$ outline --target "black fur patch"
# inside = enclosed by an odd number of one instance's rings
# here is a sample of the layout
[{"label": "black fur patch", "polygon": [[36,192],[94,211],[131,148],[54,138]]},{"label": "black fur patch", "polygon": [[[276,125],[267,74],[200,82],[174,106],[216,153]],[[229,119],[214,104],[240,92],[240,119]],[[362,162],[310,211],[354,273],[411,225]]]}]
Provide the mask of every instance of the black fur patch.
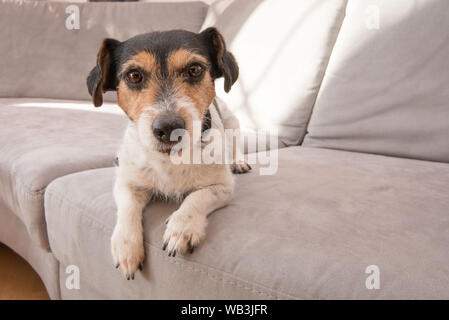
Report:
[{"label": "black fur patch", "polygon": [[211,124],[212,126],[211,119],[211,115],[209,109],[208,109],[202,120],[202,133],[203,133],[207,130],[211,129]]},{"label": "black fur patch", "polygon": [[[171,53],[179,49],[185,49],[191,51],[204,57],[210,62],[211,67],[209,70],[210,74],[213,79],[225,77],[225,90],[229,91],[230,87],[236,80],[238,76],[238,66],[232,54],[228,52],[221,36],[215,28],[209,28],[200,33],[195,33],[183,30],[175,30],[160,32],[155,32],[138,35],[123,42],[111,39],[106,39],[103,43],[102,47],[104,52],[98,55],[97,66],[92,69],[90,73],[87,81],[89,93],[94,96],[97,91],[96,86],[102,85],[101,92],[112,91],[116,90],[119,82],[124,75],[119,72],[121,66],[133,56],[142,51],[146,51],[154,55],[160,68],[162,77],[165,81],[171,77],[168,73],[167,59]],[[104,57],[108,57],[108,64],[100,60]],[[102,101],[101,97],[97,97],[97,104],[101,105]]]}]

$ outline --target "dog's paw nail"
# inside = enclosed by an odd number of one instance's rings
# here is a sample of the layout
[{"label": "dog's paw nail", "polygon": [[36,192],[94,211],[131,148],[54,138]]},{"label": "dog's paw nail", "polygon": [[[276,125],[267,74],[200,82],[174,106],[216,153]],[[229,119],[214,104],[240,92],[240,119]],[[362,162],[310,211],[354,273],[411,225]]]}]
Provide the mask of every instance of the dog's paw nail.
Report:
[{"label": "dog's paw nail", "polygon": [[164,242],[162,249],[164,252],[166,250],[168,243],[169,242]]},{"label": "dog's paw nail", "polygon": [[232,173],[237,174],[241,174],[249,172],[252,168],[250,165],[245,162],[241,162],[243,163],[235,163],[231,165],[231,169]]},{"label": "dog's paw nail", "polygon": [[171,257],[175,257],[176,255],[176,250],[170,250],[168,256]]},{"label": "dog's paw nail", "polygon": [[[118,224],[114,230],[111,239],[111,246],[112,260],[115,264],[115,266],[123,275],[125,279],[130,280],[133,275],[135,274],[138,269],[139,262],[144,261],[144,246],[143,239],[134,234],[140,235],[144,234],[136,231],[134,232],[125,232]],[[131,230],[140,230],[136,227]]]},{"label": "dog's paw nail", "polygon": [[195,249],[195,246],[191,246],[189,251],[191,255],[194,251]]},{"label": "dog's paw nail", "polygon": [[177,254],[182,255],[193,252],[194,248],[205,238],[205,230],[207,223],[207,219],[203,218],[203,217],[190,214],[185,215],[183,212],[176,212],[172,214],[162,240],[168,243],[168,257],[176,257]]},{"label": "dog's paw nail", "polygon": [[134,274],[131,276],[131,280],[134,280],[135,277]]},{"label": "dog's paw nail", "polygon": [[143,270],[143,265],[141,261],[138,266],[139,270],[143,271],[141,270]]}]

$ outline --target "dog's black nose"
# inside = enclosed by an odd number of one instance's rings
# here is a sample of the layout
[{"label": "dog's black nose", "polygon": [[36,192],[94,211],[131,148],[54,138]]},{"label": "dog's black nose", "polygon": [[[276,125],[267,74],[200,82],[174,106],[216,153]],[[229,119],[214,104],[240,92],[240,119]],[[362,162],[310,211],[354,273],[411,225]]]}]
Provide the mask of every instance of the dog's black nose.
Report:
[{"label": "dog's black nose", "polygon": [[[156,138],[160,141],[166,143],[170,142],[170,136],[173,131],[177,129],[185,129],[185,123],[182,117],[177,115],[169,114],[164,114],[157,117],[154,121],[152,127],[153,132]],[[177,142],[176,141],[171,142]]]}]

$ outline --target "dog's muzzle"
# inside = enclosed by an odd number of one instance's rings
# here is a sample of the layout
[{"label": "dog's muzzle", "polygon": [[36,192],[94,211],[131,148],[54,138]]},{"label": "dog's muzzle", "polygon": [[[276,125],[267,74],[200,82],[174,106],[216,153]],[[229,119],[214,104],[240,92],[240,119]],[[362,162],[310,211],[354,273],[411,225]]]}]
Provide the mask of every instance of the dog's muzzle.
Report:
[{"label": "dog's muzzle", "polygon": [[164,114],[157,117],[154,121],[152,126],[152,130],[155,137],[161,142],[165,143],[178,142],[176,141],[171,141],[170,138],[171,134],[174,130],[181,129],[185,129],[185,122],[183,118],[175,114]]}]

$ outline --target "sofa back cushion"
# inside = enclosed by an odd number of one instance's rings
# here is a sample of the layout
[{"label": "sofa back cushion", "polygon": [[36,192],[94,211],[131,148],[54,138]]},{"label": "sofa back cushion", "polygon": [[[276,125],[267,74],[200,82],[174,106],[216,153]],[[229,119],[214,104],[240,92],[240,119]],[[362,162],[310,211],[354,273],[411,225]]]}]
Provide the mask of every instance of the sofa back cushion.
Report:
[{"label": "sofa back cushion", "polygon": [[235,55],[240,67],[239,79],[227,95],[222,89],[223,85],[217,84],[217,93],[237,115],[243,128],[270,130],[270,134],[278,134],[283,144],[290,145],[299,144],[302,140],[312,107],[315,101],[330,54],[344,15],[346,0],[301,0],[248,0],[242,1],[218,0],[210,6],[203,28],[215,25],[223,35],[231,52]]},{"label": "sofa back cushion", "polygon": [[449,162],[449,0],[349,0],[347,10],[347,14],[335,45],[311,119],[304,145],[309,146],[339,149],[435,161]]},{"label": "sofa back cushion", "polygon": [[[73,3],[40,1],[0,0],[0,97],[42,97],[68,99],[90,99],[86,86],[86,78],[90,70],[95,66],[97,53],[104,38],[115,38],[122,41],[140,33],[178,28],[198,32],[204,20],[208,6],[201,2],[161,3],[141,2],[113,3],[100,2],[96,3]],[[66,23],[73,9],[68,6],[74,6],[79,9],[79,29],[67,29]],[[114,100],[115,94],[109,93],[106,100]]]}]

